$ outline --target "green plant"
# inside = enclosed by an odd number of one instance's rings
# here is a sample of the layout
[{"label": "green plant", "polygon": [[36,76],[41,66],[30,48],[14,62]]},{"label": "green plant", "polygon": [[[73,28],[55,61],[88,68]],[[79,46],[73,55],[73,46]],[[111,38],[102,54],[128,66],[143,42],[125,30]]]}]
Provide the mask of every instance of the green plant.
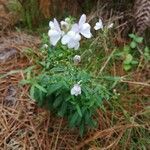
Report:
[{"label": "green plant", "polygon": [[125,71],[129,71],[135,67],[140,63],[140,59],[143,58],[144,58],[145,61],[149,61],[150,53],[149,55],[150,51],[148,46],[147,48],[147,46],[143,48],[143,45],[139,45],[142,44],[143,40],[143,38],[138,36],[134,34],[130,34],[129,37],[131,38],[131,42],[130,43],[125,45],[123,48],[122,52],[118,52],[118,50],[115,55],[116,56],[122,59],[123,61],[123,68]]},{"label": "green plant", "polygon": [[129,34],[129,36],[132,40],[130,44],[130,47],[133,49],[137,48],[138,44],[139,44],[143,42],[143,37],[140,37],[134,34]]},{"label": "green plant", "polygon": [[[108,89],[97,79],[85,70],[74,66],[73,62],[69,63],[68,64],[67,59],[71,59],[73,53],[69,50],[59,47],[59,49],[54,49],[46,50],[48,55],[43,61],[37,61],[38,64],[42,66],[42,69],[38,75],[34,74],[32,70],[29,70],[26,75],[26,79],[21,82],[23,84],[31,84],[30,93],[31,97],[36,100],[39,105],[44,107],[52,111],[58,115],[62,117],[67,117],[70,127],[75,127],[79,128],[81,136],[87,127],[96,127],[97,124],[94,118],[97,109],[102,106],[102,100],[108,100],[110,96]],[[81,94],[77,96],[75,95],[71,95],[71,90],[75,84],[79,84],[81,88]],[[63,49],[63,54],[62,52]]]},{"label": "green plant", "polygon": [[131,69],[136,65],[138,64],[138,61],[134,59],[133,55],[130,53],[130,47],[129,46],[125,46],[124,48],[124,52],[125,58],[123,62],[123,67],[125,71],[129,71]]},{"label": "green plant", "polygon": [[[42,40],[43,44],[38,54],[31,54],[31,50],[27,50],[27,54],[34,59],[36,64],[35,67],[29,69],[26,73],[26,79],[22,80],[22,84],[30,84],[30,94],[32,98],[36,100],[39,105],[50,110],[59,116],[67,118],[70,127],[74,127],[79,128],[81,136],[89,128],[96,127],[97,123],[95,118],[97,109],[103,107],[103,100],[109,100],[112,94],[110,92],[117,81],[111,79],[113,83],[111,87],[109,82],[104,82],[105,78],[103,76],[97,75],[99,72],[99,60],[98,56],[101,56],[101,52],[98,51],[99,54],[95,54],[91,55],[91,51],[95,51],[97,45],[96,42],[91,43],[90,39],[86,41],[84,40],[82,48],[80,48],[80,51],[74,50],[69,48],[78,48],[81,35],[78,33],[74,33],[74,31],[70,31],[70,23],[73,24],[69,17],[64,21],[66,22],[61,22],[62,28],[67,33],[63,34],[62,43],[63,43],[63,38],[69,43],[63,44],[59,43],[58,41],[62,35],[59,25],[56,19],[54,19],[54,22],[50,21],[50,29],[48,33],[50,37],[50,43],[48,36],[44,34]],[[89,28],[80,33],[86,37],[91,38],[90,25],[86,23],[82,22],[82,23],[74,25],[79,26],[82,30],[82,24]],[[86,20],[85,15],[82,15],[82,19]],[[95,62],[95,57],[98,59]]]},{"label": "green plant", "polygon": [[138,43],[139,44],[143,42],[143,38],[138,36],[134,34],[129,34],[129,38],[130,37],[132,41],[131,40],[130,44],[125,46],[124,49],[125,58],[123,62],[123,67],[125,71],[127,71],[131,70],[134,66],[138,64],[138,59],[137,61],[134,57],[134,55],[132,51],[137,51],[138,47]]},{"label": "green plant", "polygon": [[149,62],[150,60],[150,48],[146,46],[144,50],[144,56],[145,60]]}]

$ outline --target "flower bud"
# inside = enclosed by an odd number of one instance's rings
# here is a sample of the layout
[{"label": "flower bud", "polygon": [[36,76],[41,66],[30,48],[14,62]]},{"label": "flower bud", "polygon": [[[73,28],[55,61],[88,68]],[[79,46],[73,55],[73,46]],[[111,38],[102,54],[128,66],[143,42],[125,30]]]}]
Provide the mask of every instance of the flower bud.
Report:
[{"label": "flower bud", "polygon": [[61,25],[61,29],[65,32],[67,32],[70,28],[70,27],[69,23],[65,21],[61,21],[60,23]]},{"label": "flower bud", "polygon": [[81,56],[77,55],[75,55],[73,59],[75,65],[76,63],[76,65],[79,64],[81,61]]}]

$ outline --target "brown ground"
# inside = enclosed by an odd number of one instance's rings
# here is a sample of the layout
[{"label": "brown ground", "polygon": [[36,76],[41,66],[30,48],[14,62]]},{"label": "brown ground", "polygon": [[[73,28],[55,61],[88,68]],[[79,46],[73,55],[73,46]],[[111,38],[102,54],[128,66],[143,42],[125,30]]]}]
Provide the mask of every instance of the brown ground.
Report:
[{"label": "brown ground", "polygon": [[[25,33],[10,32],[3,35],[0,39],[0,74],[2,75],[14,70],[21,70],[17,72],[18,73],[7,75],[6,77],[0,78],[0,149],[5,150],[23,150],[27,149],[38,150],[66,150],[79,149],[86,149],[90,148],[94,150],[96,147],[96,142],[102,143],[100,145],[106,149],[120,149],[118,143],[123,135],[127,129],[139,127],[143,125],[127,122],[123,116],[123,112],[120,111],[114,114],[116,119],[116,124],[112,126],[111,121],[112,114],[108,107],[105,113],[98,111],[98,119],[99,125],[98,129],[93,130],[88,132],[88,133],[82,140],[79,136],[77,131],[73,130],[67,128],[66,122],[64,119],[56,117],[50,112],[38,107],[30,97],[28,93],[28,86],[23,87],[18,84],[24,77],[22,70],[28,66],[32,65],[32,60],[30,60],[24,56],[23,51],[27,48],[31,47],[36,51],[40,43],[40,39],[38,37],[25,34]],[[131,111],[133,115],[134,119],[144,111],[143,104],[139,101],[135,103],[129,109],[127,101],[130,100],[135,93],[140,97],[146,96],[145,97],[149,96],[149,87],[140,86],[144,88],[140,88],[136,84],[128,83],[131,90],[132,88],[132,93],[121,93],[125,96],[124,99],[124,106],[127,111]],[[149,72],[148,68],[147,71],[139,71],[133,75],[134,81],[141,82],[145,82],[149,77]],[[117,69],[117,75],[122,74],[122,71]]]},{"label": "brown ground", "polygon": [[[81,149],[86,150],[88,149],[93,150],[97,150],[97,147],[103,147],[102,150],[111,149],[118,150],[122,149],[118,143],[128,129],[138,128],[142,127],[149,131],[149,122],[137,124],[133,122],[137,120],[139,121],[145,111],[144,106],[149,106],[148,100],[142,102],[141,100],[145,98],[147,100],[150,95],[150,88],[142,83],[147,83],[150,78],[150,71],[149,66],[145,66],[136,70],[131,76],[131,81],[125,81],[129,88],[129,91],[121,91],[121,99],[125,110],[130,112],[131,121],[126,120],[124,113],[121,109],[115,110],[113,115],[111,108],[106,103],[106,112],[98,111],[98,117],[99,127],[88,132],[82,139],[80,138],[77,130],[72,130],[68,128],[65,119],[56,117],[50,112],[38,107],[30,97],[28,92],[29,86],[21,86],[19,83],[24,77],[22,70],[31,65],[33,61],[24,55],[24,50],[27,48],[31,48],[36,51],[38,51],[38,47],[40,43],[40,39],[36,36],[32,36],[22,32],[2,32],[7,28],[14,23],[9,20],[12,18],[12,14],[6,14],[6,10],[3,10],[3,13],[0,13],[0,34],[0,75],[7,75],[0,79],[0,150],[68,150]],[[114,75],[125,75],[120,64],[115,64],[111,72]],[[130,137],[129,137],[124,148],[127,149],[130,147]],[[14,74],[12,70],[20,70]],[[114,124],[111,120],[112,116],[114,119]],[[4,7],[0,7],[0,12],[3,8]],[[132,103],[134,98],[136,102]],[[44,13],[47,15],[48,11]],[[6,0],[0,0],[1,2]],[[61,6],[65,8],[65,5]]]}]

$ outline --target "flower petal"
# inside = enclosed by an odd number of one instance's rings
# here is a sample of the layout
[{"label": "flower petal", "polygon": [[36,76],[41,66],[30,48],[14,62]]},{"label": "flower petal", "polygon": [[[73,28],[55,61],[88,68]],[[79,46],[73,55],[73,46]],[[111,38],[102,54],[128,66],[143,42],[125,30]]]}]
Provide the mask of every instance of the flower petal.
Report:
[{"label": "flower petal", "polygon": [[86,15],[84,13],[80,18],[79,22],[79,26],[82,26],[86,21]]},{"label": "flower petal", "polygon": [[70,49],[75,47],[76,45],[76,41],[72,40],[70,40],[68,44],[68,48],[70,48]]},{"label": "flower petal", "polygon": [[70,41],[70,37],[68,35],[64,35],[61,40],[61,42],[64,46],[66,44]]},{"label": "flower petal", "polygon": [[81,35],[77,33],[76,34],[74,37],[74,38],[76,41],[80,41],[81,39]]},{"label": "flower petal", "polygon": [[61,32],[61,30],[58,22],[54,17],[54,26],[57,31]]},{"label": "flower petal", "polygon": [[49,23],[49,25],[50,29],[54,29],[55,27],[54,28],[54,24],[51,20]]},{"label": "flower petal", "polygon": [[89,38],[93,37],[92,36],[91,31],[90,33],[91,26],[87,23],[86,23],[80,28],[80,32],[84,37]]},{"label": "flower petal", "polygon": [[71,30],[72,31],[70,31],[67,33],[69,37],[70,35],[70,38],[73,38],[73,40],[76,34],[75,32]]},{"label": "flower petal", "polygon": [[81,94],[81,88],[79,84],[75,84],[71,90],[71,95],[73,95],[77,96]]},{"label": "flower petal", "polygon": [[95,30],[97,30],[101,29],[100,25],[96,24],[94,27]]},{"label": "flower petal", "polygon": [[56,45],[59,40],[60,40],[61,36],[59,32],[55,30],[49,30],[48,34],[50,38],[50,42],[54,47]]},{"label": "flower petal", "polygon": [[71,95],[75,95],[75,91],[72,87],[71,91]]},{"label": "flower petal", "polygon": [[98,21],[100,27],[103,28],[103,23],[101,19],[99,19],[99,23]]},{"label": "flower petal", "polygon": [[76,32],[77,34],[79,32],[79,28],[78,24],[73,24],[71,30],[72,31]]},{"label": "flower petal", "polygon": [[101,19],[98,20],[100,21],[96,23],[94,27],[95,30],[103,29],[103,24]]}]

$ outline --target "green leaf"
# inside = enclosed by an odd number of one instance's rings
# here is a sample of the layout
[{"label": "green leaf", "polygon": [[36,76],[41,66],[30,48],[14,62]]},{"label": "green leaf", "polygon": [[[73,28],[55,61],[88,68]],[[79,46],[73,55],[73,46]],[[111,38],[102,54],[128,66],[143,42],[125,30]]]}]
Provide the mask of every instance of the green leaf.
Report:
[{"label": "green leaf", "polygon": [[46,99],[46,94],[42,91],[35,87],[34,90],[34,98],[38,103],[39,107],[40,105],[41,107]]},{"label": "green leaf", "polygon": [[128,54],[130,51],[130,47],[127,45],[125,45],[123,49],[124,52]]},{"label": "green leaf", "polygon": [[72,115],[71,116],[71,117],[69,121],[70,128],[71,127],[75,127],[76,122],[79,116],[78,112],[76,112]]},{"label": "green leaf", "polygon": [[138,63],[139,62],[134,60],[130,63],[133,65],[137,65]]},{"label": "green leaf", "polygon": [[91,113],[90,109],[87,109],[87,110],[84,115],[85,122],[88,124],[89,120],[90,122],[91,117]]},{"label": "green leaf", "polygon": [[93,100],[89,102],[89,109],[91,106],[92,108],[95,103],[95,100],[93,98]]},{"label": "green leaf", "polygon": [[130,54],[129,53],[126,57],[126,58],[123,63],[126,65],[130,64],[132,62],[133,58],[134,57]]},{"label": "green leaf", "polygon": [[133,67],[129,64],[125,64],[123,67],[125,71],[128,71]]},{"label": "green leaf", "polygon": [[79,126],[79,131],[81,138],[83,136],[85,128],[84,123],[80,123],[82,124]]},{"label": "green leaf", "polygon": [[136,42],[132,41],[130,44],[130,46],[132,49],[136,48],[137,44]]},{"label": "green leaf", "polygon": [[48,93],[47,91],[47,95],[50,95],[59,89],[63,86],[61,82],[58,83],[50,84],[47,89]]},{"label": "green leaf", "polygon": [[47,90],[40,85],[36,83],[35,85],[34,83],[34,86],[45,93],[47,93]]},{"label": "green leaf", "polygon": [[35,86],[33,84],[30,89],[30,94],[31,98],[35,99],[34,95],[35,93]]},{"label": "green leaf", "polygon": [[142,43],[143,41],[143,37],[136,37],[134,40],[138,43]]},{"label": "green leaf", "polygon": [[28,71],[26,76],[28,77],[26,77],[28,81],[29,80],[31,79],[31,71],[32,70]]},{"label": "green leaf", "polygon": [[129,37],[133,39],[137,38],[136,37],[135,34],[129,34]]},{"label": "green leaf", "polygon": [[150,53],[150,51],[149,47],[146,46],[144,50],[144,52],[149,53]]},{"label": "green leaf", "polygon": [[0,74],[0,79],[1,79],[13,74],[19,73],[23,70],[13,70],[5,74]]},{"label": "green leaf", "polygon": [[62,95],[58,95],[60,96],[56,97],[55,101],[54,99],[53,107],[56,108],[59,106],[61,105],[59,104],[61,104],[63,100]]},{"label": "green leaf", "polygon": [[97,122],[93,119],[91,118],[89,122],[88,121],[88,126],[92,128],[95,128],[97,126]]},{"label": "green leaf", "polygon": [[29,67],[28,67],[23,71],[24,73],[31,72],[35,67],[36,66],[31,66]]},{"label": "green leaf", "polygon": [[138,43],[142,43],[143,41],[143,37],[140,37],[134,34],[129,34],[129,37],[134,40],[134,41]]},{"label": "green leaf", "polygon": [[66,102],[64,101],[61,107],[60,108],[59,112],[58,110],[58,115],[62,117],[64,116],[67,110],[67,106],[68,106]]},{"label": "green leaf", "polygon": [[59,72],[64,72],[64,67],[53,67],[55,68],[51,69],[51,71],[58,73]]},{"label": "green leaf", "polygon": [[24,79],[20,81],[21,86],[22,85],[29,84],[32,82],[30,80],[26,80]]},{"label": "green leaf", "polygon": [[76,108],[78,113],[82,118],[82,113],[79,105],[76,105]]},{"label": "green leaf", "polygon": [[96,101],[98,106],[100,106],[102,103],[102,99],[101,95],[98,95],[97,97],[97,101]]},{"label": "green leaf", "polygon": [[104,79],[112,81],[120,81],[121,79],[121,77],[115,76],[103,76],[105,77],[100,77],[100,79]]},{"label": "green leaf", "polygon": [[77,127],[77,125],[80,126],[82,119],[81,115],[80,117],[79,115],[78,117],[75,124],[76,124]]}]

